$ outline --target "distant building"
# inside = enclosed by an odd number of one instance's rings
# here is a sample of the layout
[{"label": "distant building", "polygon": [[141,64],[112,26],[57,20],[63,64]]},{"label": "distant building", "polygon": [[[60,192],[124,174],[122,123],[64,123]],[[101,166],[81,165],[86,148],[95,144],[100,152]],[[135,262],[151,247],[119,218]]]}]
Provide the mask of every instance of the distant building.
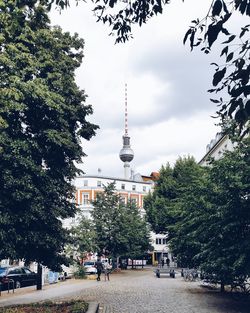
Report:
[{"label": "distant building", "polygon": [[[98,193],[103,191],[104,187],[111,183],[115,182],[117,192],[121,197],[122,201],[126,204],[130,201],[133,201],[140,210],[142,214],[146,214],[143,208],[144,199],[148,192],[152,190],[153,186],[152,181],[140,181],[133,178],[129,179],[125,179],[116,177],[110,177],[98,175],[84,175],[76,178],[74,184],[76,188],[76,203],[79,207],[82,214],[87,218],[91,218],[91,213],[93,206],[91,202],[95,200]],[[77,223],[74,218],[70,223]]]},{"label": "distant building", "polygon": [[213,159],[216,160],[220,159],[225,151],[233,151],[235,146],[235,144],[231,141],[227,135],[222,135],[222,133],[217,133],[215,139],[212,139],[210,143],[207,145],[206,149],[206,153],[203,157],[199,162],[200,165],[204,166],[208,165],[209,161],[209,159]]}]

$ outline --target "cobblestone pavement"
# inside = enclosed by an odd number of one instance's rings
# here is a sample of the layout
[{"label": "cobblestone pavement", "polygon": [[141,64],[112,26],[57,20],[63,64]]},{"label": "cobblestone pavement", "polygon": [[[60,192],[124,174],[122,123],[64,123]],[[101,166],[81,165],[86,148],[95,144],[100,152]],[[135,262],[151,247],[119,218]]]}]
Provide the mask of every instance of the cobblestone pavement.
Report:
[{"label": "cobblestone pavement", "polygon": [[44,287],[42,291],[35,291],[33,286],[23,290],[18,290],[14,296],[3,294],[0,300],[0,306],[41,301],[51,299],[63,300],[74,299],[82,299],[88,302],[99,302],[101,308],[107,308],[99,313],[174,313],[250,313],[250,302],[246,303],[241,303],[231,299],[228,295],[224,295],[217,291],[213,291],[199,286],[199,282],[184,282],[179,273],[175,279],[167,277],[156,278],[151,267],[146,269],[129,270],[119,273],[113,273],[110,277],[110,281],[104,281],[103,274],[100,282],[93,280],[74,280]]},{"label": "cobblestone pavement", "polygon": [[130,270],[117,274],[111,274],[111,281],[100,281],[90,288],[82,290],[79,295],[74,294],[78,298],[82,298],[88,301],[96,301],[105,306],[111,307],[113,313],[205,313],[250,313],[250,303],[240,303],[230,299],[229,295],[223,295],[219,292],[212,291],[201,287],[198,282],[186,282],[177,274],[175,279],[167,277],[156,278],[151,269],[137,270]]}]

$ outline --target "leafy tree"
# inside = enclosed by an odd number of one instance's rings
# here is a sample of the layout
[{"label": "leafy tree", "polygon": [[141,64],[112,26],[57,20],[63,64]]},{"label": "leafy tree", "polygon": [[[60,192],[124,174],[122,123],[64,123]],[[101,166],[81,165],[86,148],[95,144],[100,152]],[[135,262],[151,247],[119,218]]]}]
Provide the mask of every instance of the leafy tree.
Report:
[{"label": "leafy tree", "polygon": [[[168,243],[172,252],[177,258],[179,266],[188,267],[192,267],[197,266],[198,262],[193,257],[200,252],[201,244],[200,240],[194,232],[200,226],[199,216],[196,211],[200,208],[200,202],[197,200],[200,199],[201,191],[206,181],[205,169],[200,167],[195,161],[193,157],[184,157],[177,160],[173,168],[168,164],[160,169],[160,176],[157,182],[153,193],[146,197],[145,202],[145,208],[149,222],[155,232],[167,233]],[[190,222],[194,215],[194,221]]]},{"label": "leafy tree", "polygon": [[102,193],[98,193],[97,198],[93,203],[93,209],[92,214],[94,226],[96,232],[97,244],[100,252],[108,252],[112,257],[116,258],[120,256],[128,256],[132,257],[144,254],[149,248],[149,231],[145,220],[141,217],[138,209],[134,204],[130,203],[126,205],[122,202],[119,195],[115,190],[115,183],[112,183],[104,187],[104,191]]},{"label": "leafy tree", "polygon": [[[177,258],[179,265],[185,267],[193,267],[197,265],[197,261],[193,257],[200,252],[201,244],[200,240],[192,230],[196,230],[200,223],[197,212],[200,207],[200,193],[206,181],[205,169],[200,167],[195,161],[193,157],[184,157],[177,160],[172,169],[169,164],[165,167],[161,167],[159,180],[157,182],[153,193],[145,198],[145,208],[149,222],[155,232],[167,233],[168,237],[168,243],[173,253]],[[194,221],[190,222],[194,215]]]},{"label": "leafy tree", "polygon": [[150,238],[149,227],[144,216],[143,218],[134,202],[130,201],[125,207],[126,213],[124,217],[124,235],[126,239],[127,243],[127,252],[122,255],[134,259],[143,257],[148,250],[152,250],[152,246],[150,244]]},{"label": "leafy tree", "polygon": [[77,258],[81,260],[85,258],[87,253],[96,251],[97,248],[95,243],[96,241],[96,236],[93,225],[92,221],[83,216],[82,216],[78,219],[79,223],[78,224],[70,229],[71,241],[71,242],[67,247],[67,254],[73,255],[73,257],[76,253]]},{"label": "leafy tree", "polygon": [[65,261],[62,254],[64,246],[68,239],[68,233],[62,226],[62,219],[75,215],[76,207],[72,201],[74,193],[72,181],[78,171],[74,162],[78,162],[84,154],[80,142],[81,137],[88,140],[94,135],[97,127],[86,120],[87,115],[92,114],[92,108],[84,104],[86,97],[85,93],[77,87],[74,78],[74,70],[80,66],[83,55],[82,51],[84,43],[76,34],[72,36],[68,33],[63,33],[59,27],[51,28],[46,10],[41,5],[43,1],[8,0],[0,2],[0,125],[1,129],[0,138],[0,258],[24,259],[28,262],[36,261],[53,268]]},{"label": "leafy tree", "polygon": [[175,209],[178,215],[178,218],[174,224],[167,225],[172,236],[171,236],[169,244],[172,251],[176,257],[180,266],[190,268],[197,267],[200,265],[199,261],[194,257],[203,250],[204,238],[204,227],[209,227],[209,223],[211,216],[211,209],[208,201],[209,197],[208,177],[206,169],[200,168],[201,169],[196,171],[196,177],[191,181],[187,183],[186,187],[176,200]]},{"label": "leafy tree", "polygon": [[188,193],[192,186],[196,184],[196,180],[200,175],[201,170],[195,161],[193,157],[184,157],[177,160],[173,169],[167,163],[166,167],[162,166],[159,178],[156,183],[153,193],[147,196],[144,203],[148,221],[156,233],[168,233],[168,237],[171,238],[172,234],[171,230],[168,226],[174,225],[179,219],[181,215],[178,203],[184,196],[184,194]]},{"label": "leafy tree", "polygon": [[[249,155],[249,138],[247,138],[232,152],[226,152],[223,158],[212,162],[210,167],[202,168],[185,160],[178,160],[173,169],[172,175],[175,179],[175,197],[169,197],[169,187],[160,197],[163,203],[170,203],[167,208],[158,206],[158,202],[153,200],[160,196],[160,190],[164,190],[165,184],[163,183],[162,187],[157,184],[153,195],[148,198],[145,204],[147,213],[151,213],[152,209],[157,208],[154,212],[157,216],[164,216],[160,209],[168,216],[164,218],[165,224],[161,229],[169,234],[169,246],[178,259],[179,265],[187,267],[199,267],[205,272],[209,279],[220,283],[223,292],[225,284],[229,284],[236,280],[244,281],[250,274],[250,255],[249,242],[250,238],[249,185],[250,160]],[[154,219],[152,225],[155,230]],[[161,182],[165,182],[162,177]]]},{"label": "leafy tree", "polygon": [[210,191],[209,198],[206,200],[210,202],[210,217],[206,220],[206,214],[203,218],[200,234],[204,239],[204,243],[201,252],[196,257],[204,271],[214,276],[221,283],[223,291],[225,284],[230,283],[234,280],[245,280],[250,274],[250,250],[249,246],[250,234],[250,214],[249,209],[250,205],[249,192],[250,184],[249,180],[250,168],[250,157],[249,159],[250,146],[249,137],[232,152],[227,152],[223,158],[217,161],[212,162],[212,166],[209,173]]},{"label": "leafy tree", "polygon": [[161,167],[159,179],[157,181],[155,185],[154,192],[149,194],[144,201],[144,205],[147,215],[147,219],[151,226],[154,232],[159,233],[166,233],[167,231],[166,226],[175,223],[175,217],[170,214],[172,207],[173,201],[176,196],[176,186],[175,181],[173,177],[173,170],[168,163],[165,167],[163,166]]}]

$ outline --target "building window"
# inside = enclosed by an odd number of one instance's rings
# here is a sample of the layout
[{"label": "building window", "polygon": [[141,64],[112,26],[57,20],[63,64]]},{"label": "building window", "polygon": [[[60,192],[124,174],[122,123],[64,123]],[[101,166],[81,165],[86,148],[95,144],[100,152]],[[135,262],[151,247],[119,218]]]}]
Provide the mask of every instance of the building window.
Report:
[{"label": "building window", "polygon": [[121,189],[125,190],[125,184],[121,184]]},{"label": "building window", "polygon": [[156,244],[162,244],[162,239],[160,238],[156,238]]},{"label": "building window", "polygon": [[132,190],[135,191],[136,191],[136,185],[132,185]]},{"label": "building window", "polygon": [[162,244],[166,245],[167,243],[167,242],[166,238],[163,238],[162,240]]},{"label": "building window", "polygon": [[88,180],[84,180],[84,186],[88,186]]},{"label": "building window", "polygon": [[97,181],[97,187],[101,187],[102,183],[101,185],[101,181]]},{"label": "building window", "polygon": [[82,198],[82,204],[85,205],[89,203],[89,194],[85,193],[83,193]]},{"label": "building window", "polygon": [[143,186],[143,192],[146,192],[146,186]]}]

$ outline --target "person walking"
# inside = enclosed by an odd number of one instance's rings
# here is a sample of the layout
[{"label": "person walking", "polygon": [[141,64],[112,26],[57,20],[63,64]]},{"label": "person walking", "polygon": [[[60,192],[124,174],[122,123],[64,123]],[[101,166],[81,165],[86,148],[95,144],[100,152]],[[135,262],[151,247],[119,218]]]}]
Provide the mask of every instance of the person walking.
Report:
[{"label": "person walking", "polygon": [[101,258],[98,258],[96,263],[95,266],[97,270],[97,281],[100,281],[101,279],[101,274],[103,269],[103,265],[100,259]]},{"label": "person walking", "polygon": [[168,268],[170,264],[170,259],[167,257],[166,262]]},{"label": "person walking", "polygon": [[110,280],[109,276],[111,269],[111,264],[110,266],[109,262],[105,262],[104,265],[104,271],[105,277],[105,281],[108,280],[109,281]]}]

